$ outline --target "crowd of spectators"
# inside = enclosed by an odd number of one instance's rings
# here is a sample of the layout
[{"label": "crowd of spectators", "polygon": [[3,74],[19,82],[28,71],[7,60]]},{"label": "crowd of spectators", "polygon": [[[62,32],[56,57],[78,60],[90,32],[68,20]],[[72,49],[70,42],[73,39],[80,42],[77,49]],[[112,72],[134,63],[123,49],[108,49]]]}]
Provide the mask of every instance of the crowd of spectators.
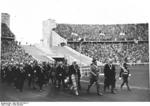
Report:
[{"label": "crowd of spectators", "polygon": [[31,58],[33,57],[24,51],[26,50],[22,50],[24,49],[20,46],[20,42],[15,41],[15,37],[14,35],[7,26],[6,24],[2,23],[1,26],[2,26],[1,33],[2,34],[1,39],[1,60],[2,64],[5,63],[23,63],[28,62],[35,59]]},{"label": "crowd of spectators", "polygon": [[14,38],[15,36],[10,30],[6,24],[5,23],[1,23],[1,33],[2,37],[10,37]]},{"label": "crowd of spectators", "polygon": [[69,44],[69,46],[81,53],[92,58],[95,57],[95,58],[103,63],[106,63],[107,59],[112,58],[113,58],[113,59],[115,63],[119,63],[123,61],[126,57],[127,58],[129,63],[138,63],[149,62],[149,56],[148,43],[138,43],[140,44],[132,43],[114,43],[116,44],[108,43],[96,43],[98,44],[92,43],[88,43],[86,44],[82,44],[81,47],[81,52],[80,50],[80,46],[76,45],[75,47],[74,44]]},{"label": "crowd of spectators", "polygon": [[11,62],[24,63],[28,62],[35,59],[31,58],[33,57],[31,56],[23,50],[19,44],[15,41],[11,40],[2,40],[1,43],[1,60],[5,62]]},{"label": "crowd of spectators", "polygon": [[58,24],[56,28],[54,29],[58,34],[67,39],[69,40],[67,41],[76,41],[79,37],[81,38],[85,38],[86,41],[108,41],[113,40],[117,41],[124,40],[135,40],[133,39],[142,40],[147,40],[148,38],[148,25],[147,23],[145,24],[125,24],[107,25],[95,25],[77,24]]},{"label": "crowd of spectators", "polygon": [[[142,62],[149,62],[149,56],[148,43],[125,43],[121,42],[123,43],[90,43],[82,44],[81,51],[79,45],[71,44],[69,44],[69,46],[78,51],[88,56],[97,58],[100,61],[104,63],[105,63],[108,58],[114,58],[114,62],[119,62],[126,57],[127,57],[129,62],[133,63]],[[67,36],[73,36],[71,32],[77,33],[79,35],[83,35],[91,41],[95,41],[100,40],[96,38],[99,37],[98,33],[102,33],[103,31],[106,35],[110,35],[112,39],[115,36],[111,36],[109,33],[115,34],[119,33],[119,28],[126,29],[128,29],[130,26],[130,31],[133,31],[131,35],[134,35],[134,29],[133,26],[136,27],[137,35],[138,38],[143,38],[139,40],[146,40],[148,39],[148,35],[147,24],[143,24],[121,25],[107,25],[109,26],[103,25],[69,25],[60,24],[56,25],[59,26],[54,30],[58,33],[60,33],[60,35],[65,35],[66,40],[67,39],[71,39]],[[0,24],[2,25],[2,29],[1,48],[1,59],[2,61],[13,62],[23,63],[34,60],[32,56],[26,53],[25,52],[21,47],[19,43],[13,39],[3,39],[3,37],[9,37],[14,38],[14,36],[9,29],[6,24]],[[100,27],[102,32],[99,32]],[[58,30],[63,32],[57,32]],[[79,36],[75,36],[74,39],[75,37],[77,38]],[[118,27],[118,31],[117,29]],[[96,33],[97,31],[97,35]]]},{"label": "crowd of spectators", "polygon": [[[127,57],[129,62],[133,63],[142,62],[149,62],[149,58],[148,42],[142,43],[132,42],[132,43],[129,41],[147,41],[148,39],[148,24],[146,23],[142,24],[126,24],[106,25],[96,25],[76,24],[58,24],[56,28],[54,30],[61,36],[68,40],[68,41],[79,42],[79,38],[83,38],[85,42],[93,42],[91,41],[98,42],[102,42],[100,43],[90,43],[82,44],[82,50],[80,51],[80,46],[75,44],[76,43],[69,43],[69,46],[76,50],[88,56],[97,58],[100,61],[104,63],[105,63],[108,58],[114,58],[114,62],[119,62],[126,57]],[[104,42],[108,42],[106,41],[121,42],[119,43],[101,43]]]}]

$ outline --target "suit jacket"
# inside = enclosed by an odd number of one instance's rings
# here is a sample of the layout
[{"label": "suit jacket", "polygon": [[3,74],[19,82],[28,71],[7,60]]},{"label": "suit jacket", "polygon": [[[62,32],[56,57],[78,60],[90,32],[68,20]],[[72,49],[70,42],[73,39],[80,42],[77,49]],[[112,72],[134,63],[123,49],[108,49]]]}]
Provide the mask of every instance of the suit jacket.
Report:
[{"label": "suit jacket", "polygon": [[119,77],[129,76],[129,72],[130,73],[127,67],[124,67],[124,70],[122,67],[119,74]]},{"label": "suit jacket", "polygon": [[66,75],[64,68],[65,67],[58,66],[56,69],[56,76],[59,77],[65,77],[65,73]]},{"label": "suit jacket", "polygon": [[104,73],[105,79],[109,80],[110,81],[114,81],[115,79],[116,73],[115,69],[115,65],[109,66],[111,65],[107,64],[104,66]]},{"label": "suit jacket", "polygon": [[77,74],[77,72],[74,66],[72,65],[70,65],[69,68],[69,73],[68,73],[70,77],[72,74]]}]

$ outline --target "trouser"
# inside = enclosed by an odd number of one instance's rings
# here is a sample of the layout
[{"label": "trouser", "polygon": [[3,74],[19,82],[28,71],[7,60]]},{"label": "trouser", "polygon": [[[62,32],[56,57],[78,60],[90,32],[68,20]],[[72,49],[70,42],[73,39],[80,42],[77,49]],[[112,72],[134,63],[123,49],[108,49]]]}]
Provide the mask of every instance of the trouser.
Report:
[{"label": "trouser", "polygon": [[40,79],[42,78],[38,79],[38,84],[41,91],[44,83],[44,79]]},{"label": "trouser", "polygon": [[24,79],[23,78],[20,78],[19,82],[18,80],[18,88],[22,93],[24,84]]},{"label": "trouser", "polygon": [[31,79],[31,85],[33,89],[36,89],[35,84],[36,86],[37,78],[38,77],[33,76]]},{"label": "trouser", "polygon": [[19,90],[19,83],[20,79],[17,77],[16,76],[14,83],[14,84],[17,90],[18,88]]},{"label": "trouser", "polygon": [[125,83],[126,85],[128,90],[130,90],[130,88],[128,84],[128,76],[124,76],[122,77],[123,79],[123,83],[122,81],[121,88],[122,88]]},{"label": "trouser", "polygon": [[28,77],[28,87],[31,87],[32,78],[30,77]]},{"label": "trouser", "polygon": [[72,76],[71,74],[71,78],[72,84],[71,89],[73,89],[75,93],[75,95],[79,95],[77,82],[78,82],[76,77],[77,76],[73,74]]},{"label": "trouser", "polygon": [[87,91],[89,92],[91,86],[95,83],[96,85],[97,93],[99,93],[99,87],[100,87],[98,82],[98,78],[93,76],[93,77],[90,78],[90,80]]},{"label": "trouser", "polygon": [[62,77],[58,77],[58,87],[59,89],[62,83],[63,88],[65,88],[64,78]]},{"label": "trouser", "polygon": [[78,89],[81,89],[80,78],[79,76],[78,79]]},{"label": "trouser", "polygon": [[111,86],[111,92],[114,92],[115,84],[115,80],[111,80],[105,79],[104,82],[104,91],[105,93],[107,87],[109,89]]}]

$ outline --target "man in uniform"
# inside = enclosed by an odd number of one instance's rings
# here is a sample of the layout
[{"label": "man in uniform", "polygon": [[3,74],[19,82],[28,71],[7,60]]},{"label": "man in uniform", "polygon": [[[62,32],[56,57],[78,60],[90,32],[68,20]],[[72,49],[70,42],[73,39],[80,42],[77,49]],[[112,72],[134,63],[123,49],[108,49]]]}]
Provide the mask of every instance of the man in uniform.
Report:
[{"label": "man in uniform", "polygon": [[37,73],[37,83],[39,86],[41,92],[42,90],[42,89],[44,82],[44,70],[42,66],[42,64],[36,64],[35,68],[34,68]]},{"label": "man in uniform", "polygon": [[77,65],[76,65],[77,77],[78,89],[81,90],[81,86],[80,81],[81,76],[80,67]]},{"label": "man in uniform", "polygon": [[6,66],[7,65],[3,64],[1,66],[1,80],[3,84],[5,81],[6,72],[5,68],[6,70]]},{"label": "man in uniform", "polygon": [[28,82],[28,87],[31,88],[31,84],[33,77],[33,71],[31,65],[31,63],[26,63],[24,69],[26,73]]},{"label": "man in uniform", "polygon": [[65,89],[65,82],[64,84],[65,77],[65,73],[66,75],[65,70],[63,66],[63,63],[61,62],[57,63],[59,64],[57,68],[56,69],[56,75],[58,83],[58,88],[60,88],[62,82],[63,89]]},{"label": "man in uniform", "polygon": [[128,77],[131,75],[128,68],[126,63],[124,63],[122,67],[121,65],[121,70],[119,75],[119,79],[121,79],[122,76],[123,81],[121,85],[121,90],[123,86],[125,83],[127,86],[128,91],[130,91],[130,88],[128,84]]},{"label": "man in uniform", "polygon": [[109,59],[108,64],[107,63],[104,67],[104,79],[105,77],[104,84],[104,92],[107,90],[105,89],[110,87],[108,86],[111,86],[111,93],[115,94],[114,90],[116,79],[115,78],[116,74],[115,67],[112,63],[114,61],[111,59]]},{"label": "man in uniform", "polygon": [[23,64],[24,63],[20,63],[19,71],[18,80],[18,87],[21,93],[23,90],[23,89],[25,78],[25,71],[23,67],[24,67]]},{"label": "man in uniform", "polygon": [[99,84],[98,79],[99,81],[99,71],[97,65],[96,59],[94,58],[93,57],[92,63],[90,67],[91,68],[90,71],[90,81],[88,86],[87,93],[89,93],[90,87],[95,83],[96,83],[97,93],[98,95],[102,96],[102,93],[100,93],[99,89],[100,91],[99,86],[100,88]]},{"label": "man in uniform", "polygon": [[69,78],[69,83],[71,86],[71,90],[72,88],[75,92],[75,95],[79,96],[77,95],[79,95],[77,81],[77,64],[75,59],[72,63],[73,64],[69,66],[69,70],[68,74]]}]

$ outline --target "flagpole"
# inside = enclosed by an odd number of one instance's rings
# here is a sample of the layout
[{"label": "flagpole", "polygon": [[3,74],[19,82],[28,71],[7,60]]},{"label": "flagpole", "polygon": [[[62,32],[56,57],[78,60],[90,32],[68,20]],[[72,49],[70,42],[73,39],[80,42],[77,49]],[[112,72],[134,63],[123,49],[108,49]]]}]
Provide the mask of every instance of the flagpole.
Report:
[{"label": "flagpole", "polygon": [[82,46],[82,42],[80,42],[80,68],[81,70],[81,51],[82,47],[81,46]]}]

